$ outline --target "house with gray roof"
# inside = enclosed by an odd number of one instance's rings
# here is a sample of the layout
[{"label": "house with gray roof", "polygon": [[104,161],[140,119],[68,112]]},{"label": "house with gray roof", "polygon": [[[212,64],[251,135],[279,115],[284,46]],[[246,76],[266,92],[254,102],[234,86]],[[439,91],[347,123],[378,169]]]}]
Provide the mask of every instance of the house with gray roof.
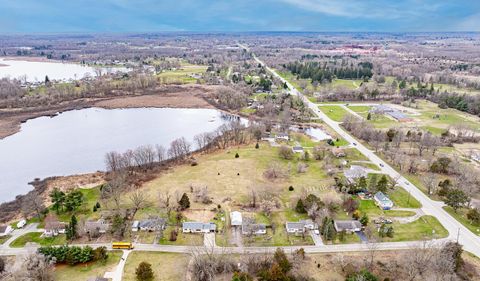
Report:
[{"label": "house with gray roof", "polygon": [[206,233],[215,232],[216,230],[216,224],[211,222],[207,223],[197,222],[183,222],[182,227],[182,232],[185,233]]},{"label": "house with gray roof", "polygon": [[151,218],[147,219],[138,221],[134,221],[132,224],[132,231],[140,231],[138,230],[152,232],[157,231],[164,230],[166,225],[166,220],[162,218]]},{"label": "house with gray roof", "polygon": [[340,232],[345,231],[348,233],[357,232],[362,230],[362,224],[357,220],[335,220],[334,223],[334,227],[337,232]]},{"label": "house with gray roof", "polygon": [[368,174],[365,168],[361,166],[355,165],[350,165],[352,166],[348,169],[346,169],[344,170],[344,174],[347,180],[350,184],[355,183],[358,178],[365,177],[365,179],[368,175]]},{"label": "house with gray roof", "polygon": [[390,210],[393,206],[394,204],[392,200],[391,202],[391,199],[383,193],[381,192],[377,192],[374,196],[375,204],[381,208],[383,210]]},{"label": "house with gray roof", "polygon": [[266,226],[265,224],[247,223],[243,223],[242,226],[242,234],[245,235],[261,235],[266,234]]},{"label": "house with gray roof", "polygon": [[103,219],[100,219],[96,221],[86,221],[85,224],[84,229],[86,233],[91,234],[97,233],[102,234],[106,233],[110,227],[110,223],[109,223]]}]

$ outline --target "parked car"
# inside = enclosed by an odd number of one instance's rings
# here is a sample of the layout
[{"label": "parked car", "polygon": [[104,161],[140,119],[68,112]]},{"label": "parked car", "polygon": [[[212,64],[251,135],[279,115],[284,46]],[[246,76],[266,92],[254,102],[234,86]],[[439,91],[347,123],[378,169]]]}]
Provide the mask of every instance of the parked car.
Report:
[{"label": "parked car", "polygon": [[379,165],[380,167],[384,167],[384,164],[380,163]]}]

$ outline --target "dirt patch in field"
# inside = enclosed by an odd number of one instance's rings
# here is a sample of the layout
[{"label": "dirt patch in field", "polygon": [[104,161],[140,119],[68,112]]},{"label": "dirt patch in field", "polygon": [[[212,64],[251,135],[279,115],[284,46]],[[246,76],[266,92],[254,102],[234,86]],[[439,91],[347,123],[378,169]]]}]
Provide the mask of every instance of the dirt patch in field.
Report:
[{"label": "dirt patch in field", "polygon": [[212,221],[215,215],[215,213],[211,211],[209,210],[211,209],[189,209],[185,211],[182,214],[190,220],[194,221],[203,222],[208,222]]}]

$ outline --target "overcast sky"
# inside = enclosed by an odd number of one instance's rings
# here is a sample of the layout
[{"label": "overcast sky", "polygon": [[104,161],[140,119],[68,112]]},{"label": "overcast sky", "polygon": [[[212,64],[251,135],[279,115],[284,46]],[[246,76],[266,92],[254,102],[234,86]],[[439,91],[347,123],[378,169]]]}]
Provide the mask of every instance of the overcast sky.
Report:
[{"label": "overcast sky", "polygon": [[173,31],[480,31],[480,0],[238,0],[232,1],[192,0],[8,0],[0,0],[0,33],[105,32],[150,32]]}]

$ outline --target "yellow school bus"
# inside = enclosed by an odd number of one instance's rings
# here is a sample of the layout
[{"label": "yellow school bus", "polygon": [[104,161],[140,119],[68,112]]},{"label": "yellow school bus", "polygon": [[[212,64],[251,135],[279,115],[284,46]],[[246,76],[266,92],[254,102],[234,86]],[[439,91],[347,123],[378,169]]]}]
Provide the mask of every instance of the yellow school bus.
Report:
[{"label": "yellow school bus", "polygon": [[112,248],[115,249],[133,249],[133,244],[129,242],[113,242],[112,244]]}]

